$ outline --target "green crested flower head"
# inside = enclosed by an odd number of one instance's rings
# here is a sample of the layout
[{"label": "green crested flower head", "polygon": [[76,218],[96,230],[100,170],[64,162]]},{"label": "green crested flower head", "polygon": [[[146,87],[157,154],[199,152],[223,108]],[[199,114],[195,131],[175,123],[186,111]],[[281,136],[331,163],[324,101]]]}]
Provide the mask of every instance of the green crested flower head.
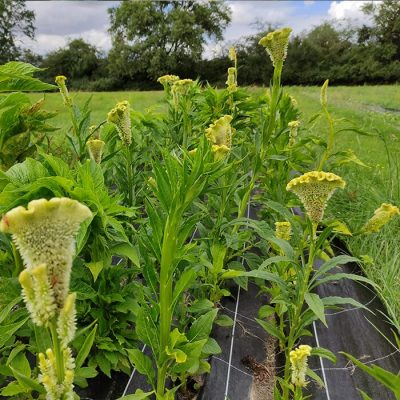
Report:
[{"label": "green crested flower head", "polygon": [[260,40],[259,44],[266,48],[266,50],[269,55],[274,66],[275,67],[285,61],[287,54],[287,49],[289,41],[289,37],[292,30],[291,28],[283,28],[269,33]]},{"label": "green crested flower head", "polygon": [[53,291],[57,308],[62,308],[69,291],[70,274],[75,250],[75,238],[81,223],[92,216],[89,208],[75,200],[64,198],[54,198],[50,200],[43,199],[31,201],[26,209],[20,206],[13,209],[4,215],[0,224],[0,231],[12,234],[13,240],[18,248],[28,272],[34,275],[35,267],[46,263],[48,281]]},{"label": "green crested flower head", "polygon": [[105,144],[105,142],[100,139],[89,139],[86,144],[87,146],[90,158],[96,162],[98,164],[100,164],[102,159],[103,151]]},{"label": "green crested flower head", "polygon": [[163,75],[157,79],[157,83],[158,82],[164,86],[171,85],[180,80],[179,76],[175,75]]},{"label": "green crested flower head", "polygon": [[312,347],[306,345],[301,345],[296,349],[291,351],[289,355],[292,373],[291,380],[293,385],[297,387],[303,387],[307,386],[306,375],[308,364],[308,358],[311,354]]},{"label": "green crested flower head", "polygon": [[375,233],[379,232],[384,225],[385,225],[393,218],[397,215],[400,215],[400,211],[398,207],[394,206],[391,204],[383,203],[379,208],[375,210],[374,214],[366,223],[361,230],[361,232],[369,234],[371,233]]},{"label": "green crested flower head", "polygon": [[230,150],[230,148],[225,145],[212,145],[211,151],[214,153],[214,159],[217,161],[222,160],[225,156]]},{"label": "green crested flower head", "polygon": [[175,81],[172,85],[171,93],[172,93],[173,102],[176,108],[177,107],[178,107],[180,98],[186,96],[190,88],[193,84],[193,80],[189,79],[182,79]]},{"label": "green crested flower head", "polygon": [[291,121],[288,123],[289,131],[289,146],[293,146],[295,144],[297,135],[298,135],[298,130],[300,126],[300,121],[296,120],[295,121]]},{"label": "green crested flower head", "polygon": [[107,121],[114,124],[117,130],[118,134],[124,145],[128,147],[132,142],[131,122],[130,115],[130,106],[128,101],[122,101],[117,104],[107,115]]},{"label": "green crested flower head", "polygon": [[283,221],[285,222],[275,222],[275,236],[280,239],[287,240],[285,241],[290,241],[291,235],[292,235],[292,231],[290,222],[289,222]]},{"label": "green crested flower head", "polygon": [[320,100],[321,104],[323,107],[327,107],[328,101],[327,93],[329,82],[329,80],[325,80],[325,81],[321,88],[320,96]]},{"label": "green crested flower head", "polygon": [[65,81],[66,83],[67,78],[62,75],[60,75],[55,78],[55,82],[59,88],[60,93],[63,99],[64,105],[70,107],[72,107],[72,100],[70,96]]},{"label": "green crested flower head", "polygon": [[205,133],[207,138],[213,145],[224,146],[230,149],[232,142],[232,137],[234,133],[234,129],[231,127],[232,116],[228,115],[223,115],[225,116],[221,117],[213,123],[206,129]]},{"label": "green crested flower head", "polygon": [[321,171],[313,171],[303,174],[302,176],[295,178],[288,183],[286,189],[296,194],[303,204],[309,217],[314,224],[318,224],[322,219],[328,201],[336,189],[345,187],[345,181],[340,177],[332,173],[328,173]]},{"label": "green crested flower head", "polygon": [[235,67],[232,67],[228,68],[228,75],[226,83],[227,84],[227,88],[230,93],[235,92],[237,89],[236,70],[236,68]]},{"label": "green crested flower head", "polygon": [[230,60],[231,61],[235,63],[237,62],[237,54],[235,49],[232,45],[232,48],[231,46],[229,50],[229,54],[228,56]]}]

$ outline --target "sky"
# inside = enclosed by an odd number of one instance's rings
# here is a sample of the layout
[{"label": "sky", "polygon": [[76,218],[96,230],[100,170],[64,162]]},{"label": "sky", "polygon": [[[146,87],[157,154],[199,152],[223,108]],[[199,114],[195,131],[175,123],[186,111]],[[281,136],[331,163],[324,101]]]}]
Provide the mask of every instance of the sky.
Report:
[{"label": "sky", "polygon": [[[204,48],[204,57],[210,57],[225,44],[230,44],[241,37],[257,32],[256,23],[269,23],[284,26],[290,26],[296,34],[308,30],[326,20],[333,19],[351,19],[354,24],[369,23],[360,8],[365,1],[360,0],[354,1],[323,1],[319,0],[273,1],[236,1],[226,1],[232,11],[232,22],[225,32],[223,43],[208,42]],[[106,53],[111,47],[111,39],[108,33],[109,19],[107,10],[111,7],[118,6],[119,1],[26,1],[27,7],[35,12],[36,18],[36,37],[34,41],[23,39],[22,45],[41,55],[65,46],[70,39],[82,38]]]}]

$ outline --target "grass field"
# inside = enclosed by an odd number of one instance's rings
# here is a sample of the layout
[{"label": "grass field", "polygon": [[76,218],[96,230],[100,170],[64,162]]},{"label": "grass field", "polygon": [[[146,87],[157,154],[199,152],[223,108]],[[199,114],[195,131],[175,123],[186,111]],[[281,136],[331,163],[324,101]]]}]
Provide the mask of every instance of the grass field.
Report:
[{"label": "grass field", "polygon": [[[335,171],[346,179],[347,185],[345,192],[334,196],[331,205],[344,221],[352,227],[360,227],[372,214],[375,209],[383,202],[390,202],[400,205],[399,159],[400,147],[400,85],[387,86],[339,87],[329,88],[328,94],[330,111],[335,119],[338,128],[353,125],[372,135],[363,136],[350,132],[342,132],[338,139],[338,147],[343,150],[352,148],[367,167],[352,164]],[[386,305],[393,324],[400,330],[400,254],[398,247],[400,226],[399,217],[380,233],[368,237],[349,238],[347,244],[351,252],[357,256],[369,255],[374,262],[364,265],[365,273],[380,286],[380,294]],[[77,104],[83,104],[91,95],[92,123],[97,124],[106,119],[107,113],[118,101],[128,99],[133,109],[144,111],[149,109],[163,111],[162,99],[164,95],[162,91],[144,92],[73,93]],[[318,87],[287,87],[286,89],[297,101],[302,114],[302,124],[307,127],[307,122],[320,108]],[[55,126],[68,126],[68,116],[58,93],[46,94],[46,109],[60,112],[52,121]],[[326,135],[326,123],[322,118],[312,124],[313,134]],[[251,88],[255,95],[263,92],[261,88]],[[60,130],[54,134],[62,136],[64,132]],[[32,98],[37,99],[42,96],[36,93]]]}]

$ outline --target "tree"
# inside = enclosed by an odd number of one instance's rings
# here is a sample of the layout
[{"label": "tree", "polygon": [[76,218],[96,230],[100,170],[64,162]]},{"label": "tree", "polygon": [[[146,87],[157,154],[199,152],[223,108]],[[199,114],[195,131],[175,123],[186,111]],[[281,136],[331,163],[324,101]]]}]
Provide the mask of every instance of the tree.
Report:
[{"label": "tree", "polygon": [[45,73],[49,79],[54,80],[55,75],[65,75],[73,82],[83,78],[86,80],[91,79],[98,69],[100,64],[100,52],[93,46],[80,39],[76,39],[69,42],[65,48],[61,48],[48,54],[41,66],[47,69]]},{"label": "tree", "polygon": [[24,35],[31,39],[34,39],[35,28],[34,26],[35,16],[33,11],[27,10],[26,5],[24,0],[0,0],[0,64],[20,58],[21,50],[17,43],[17,36]]},{"label": "tree", "polygon": [[372,17],[374,23],[374,27],[363,27],[361,31],[363,39],[370,42],[370,44],[376,44],[377,57],[383,62],[392,62],[400,59],[400,2],[397,0],[385,0],[378,3],[367,3],[363,8],[364,12]]},{"label": "tree", "polygon": [[219,40],[223,38],[223,32],[230,21],[230,9],[221,0],[205,2],[192,0],[166,1],[146,1],[124,1],[116,8],[110,9],[111,25],[110,31],[113,41],[113,47],[110,53],[110,65],[114,73],[131,77],[140,74],[154,79],[161,75],[168,73],[178,73],[180,68],[189,66],[200,60],[207,37]]}]

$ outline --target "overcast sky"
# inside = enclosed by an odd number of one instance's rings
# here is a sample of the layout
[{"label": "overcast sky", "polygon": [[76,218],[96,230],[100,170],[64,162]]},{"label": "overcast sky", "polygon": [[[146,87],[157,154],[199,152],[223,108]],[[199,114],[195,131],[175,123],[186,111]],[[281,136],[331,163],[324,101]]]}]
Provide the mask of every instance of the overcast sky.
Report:
[{"label": "overcast sky", "polygon": [[[120,1],[26,1],[28,8],[34,11],[36,16],[36,40],[32,41],[24,39],[23,46],[43,55],[64,46],[71,39],[82,38],[104,51],[108,51],[112,44],[108,33],[109,21],[107,9],[118,5]],[[309,29],[325,20],[335,18],[339,19],[350,18],[357,24],[365,22],[365,17],[361,11],[361,6],[366,1],[301,1],[239,1],[226,1],[232,11],[232,21],[225,33],[225,42],[230,42],[255,32],[255,22],[267,22],[292,27],[296,34]],[[205,48],[205,55],[209,56],[220,48],[221,44],[209,43]]]}]

